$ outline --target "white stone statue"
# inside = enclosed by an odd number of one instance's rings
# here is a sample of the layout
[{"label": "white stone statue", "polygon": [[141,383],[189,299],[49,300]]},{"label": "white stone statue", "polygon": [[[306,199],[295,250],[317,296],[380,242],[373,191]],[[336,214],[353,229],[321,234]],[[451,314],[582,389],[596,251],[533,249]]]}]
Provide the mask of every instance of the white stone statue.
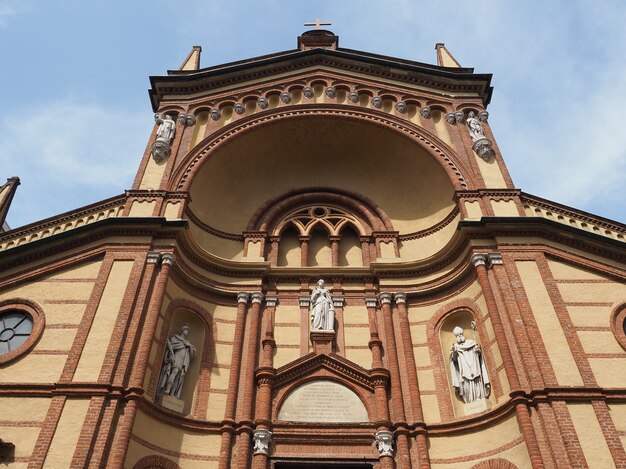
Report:
[{"label": "white stone statue", "polygon": [[311,330],[321,330],[334,331],[334,325],[335,311],[332,298],[327,288],[324,288],[324,280],[320,279],[317,283],[317,287],[314,288],[311,297]]},{"label": "white stone statue", "polygon": [[471,111],[468,116],[466,123],[467,124],[469,133],[474,143],[480,139],[485,138],[484,130],[480,121],[475,117],[475,112]]},{"label": "white stone statue", "polygon": [[155,122],[160,125],[157,130],[156,138],[164,141],[170,145],[175,133],[175,122],[170,115],[155,114]]},{"label": "white stone statue", "polygon": [[163,360],[157,393],[159,395],[167,394],[180,399],[185,378],[189,368],[190,363],[196,352],[196,348],[187,339],[190,329],[189,324],[184,324],[181,329],[180,333],[172,335],[166,342],[166,350]]},{"label": "white stone statue", "polygon": [[456,338],[456,343],[452,344],[450,356],[450,367],[452,383],[457,393],[465,403],[469,403],[489,397],[491,390],[490,380],[488,374],[484,361],[481,347],[473,340],[464,338],[464,329],[458,326],[452,330]]}]

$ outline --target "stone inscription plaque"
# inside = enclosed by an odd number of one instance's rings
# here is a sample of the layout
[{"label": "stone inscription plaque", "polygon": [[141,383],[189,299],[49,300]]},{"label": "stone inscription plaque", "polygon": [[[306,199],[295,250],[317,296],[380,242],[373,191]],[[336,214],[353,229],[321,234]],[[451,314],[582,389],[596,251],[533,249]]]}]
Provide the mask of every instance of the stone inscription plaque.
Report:
[{"label": "stone inscription plaque", "polygon": [[358,422],[365,422],[369,421],[367,410],[357,395],[345,386],[329,380],[318,380],[301,385],[288,395],[281,408],[278,415],[278,420],[301,422],[330,422],[335,423]]}]

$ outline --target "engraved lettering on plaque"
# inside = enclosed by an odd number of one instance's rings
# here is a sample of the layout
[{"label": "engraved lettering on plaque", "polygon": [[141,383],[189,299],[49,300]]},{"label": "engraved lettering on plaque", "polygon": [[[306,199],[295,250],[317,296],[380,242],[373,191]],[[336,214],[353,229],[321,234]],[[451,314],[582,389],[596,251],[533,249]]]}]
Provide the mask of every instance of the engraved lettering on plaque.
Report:
[{"label": "engraved lettering on plaque", "polygon": [[331,422],[335,423],[358,422],[369,422],[367,410],[358,396],[350,389],[338,383],[327,380],[319,380],[303,384],[290,393],[283,403],[278,415],[278,420],[301,422]]}]

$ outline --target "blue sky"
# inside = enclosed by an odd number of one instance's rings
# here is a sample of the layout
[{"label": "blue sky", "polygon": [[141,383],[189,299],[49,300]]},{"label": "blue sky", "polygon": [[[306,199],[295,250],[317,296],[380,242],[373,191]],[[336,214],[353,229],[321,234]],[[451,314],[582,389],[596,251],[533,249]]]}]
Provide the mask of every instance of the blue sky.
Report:
[{"label": "blue sky", "polygon": [[0,0],[0,104],[0,183],[12,175],[22,179],[7,222],[15,227],[115,195],[129,188],[154,121],[147,93],[149,75],[160,75],[179,66],[194,44],[203,46],[202,67],[294,48],[297,35],[305,30],[303,23],[318,18],[332,21],[341,46],[435,64],[435,43],[443,41],[460,63],[482,73],[493,73],[494,94],[489,109],[491,126],[516,186],[527,192],[626,223],[626,119],[626,3],[622,0],[517,2],[498,0],[450,1],[385,0],[284,1],[168,1]]}]

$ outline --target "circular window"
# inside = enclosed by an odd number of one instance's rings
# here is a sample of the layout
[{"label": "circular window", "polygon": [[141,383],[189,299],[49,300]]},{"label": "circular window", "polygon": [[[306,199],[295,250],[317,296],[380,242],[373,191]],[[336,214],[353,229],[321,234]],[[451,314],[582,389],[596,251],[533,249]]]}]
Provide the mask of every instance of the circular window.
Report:
[{"label": "circular window", "polygon": [[0,314],[0,355],[2,355],[18,349],[28,338],[32,334],[33,322],[32,317],[28,314],[22,311],[16,310],[12,311],[10,310]]},{"label": "circular window", "polygon": [[624,348],[626,351],[626,303],[622,303],[615,308],[611,314],[611,320],[610,324],[612,332],[623,349]]},{"label": "circular window", "polygon": [[13,299],[0,301],[0,364],[5,363],[23,354],[33,347],[42,334],[45,322],[44,315],[40,307],[32,301],[24,299]]}]

